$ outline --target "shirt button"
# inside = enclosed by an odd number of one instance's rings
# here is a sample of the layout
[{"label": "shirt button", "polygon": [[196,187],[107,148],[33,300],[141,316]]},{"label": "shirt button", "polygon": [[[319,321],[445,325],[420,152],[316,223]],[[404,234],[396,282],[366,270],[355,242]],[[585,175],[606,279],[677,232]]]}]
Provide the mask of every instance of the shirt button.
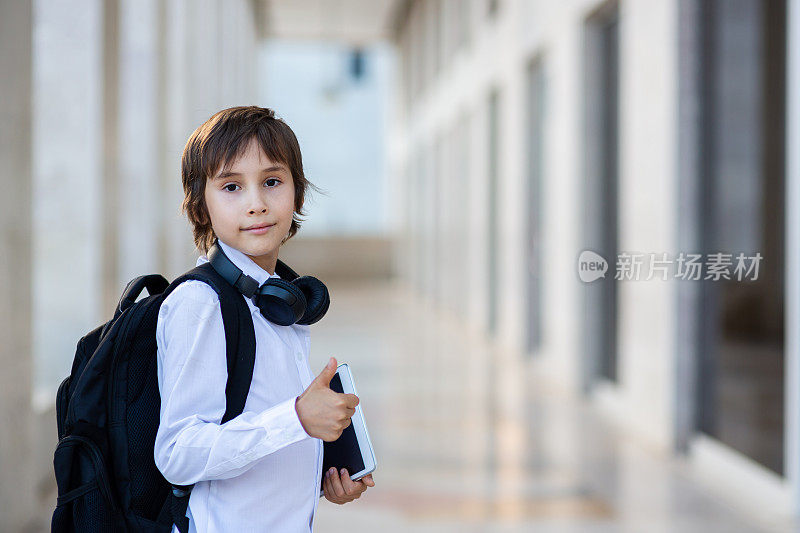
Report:
[{"label": "shirt button", "polygon": [[298,362],[302,361],[303,357],[303,356],[302,352],[297,351],[295,355]]}]

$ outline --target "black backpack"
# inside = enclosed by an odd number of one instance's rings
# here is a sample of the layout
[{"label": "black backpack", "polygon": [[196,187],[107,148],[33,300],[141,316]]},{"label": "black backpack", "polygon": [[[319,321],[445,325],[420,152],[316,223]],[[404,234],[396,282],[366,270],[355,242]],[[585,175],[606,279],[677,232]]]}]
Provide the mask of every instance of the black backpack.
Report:
[{"label": "black backpack", "polygon": [[[181,282],[192,279],[208,283],[219,296],[226,340],[227,370],[225,423],[243,411],[252,376],[255,358],[255,334],[251,314],[243,295],[221,277],[208,262],[189,271],[169,284],[160,274],[136,277],[125,289],[112,319],[90,332],[79,340],[70,375],[60,385],[55,399],[59,441],[54,454],[54,467],[58,490],[57,504],[52,517],[52,532],[170,532],[174,522],[182,532],[188,530],[188,520],[185,516],[191,487],[173,486],[161,475],[154,462],[154,444],[160,417],[160,398],[157,379],[157,346],[155,333],[159,308],[166,297]],[[136,301],[145,287],[150,295]]]}]

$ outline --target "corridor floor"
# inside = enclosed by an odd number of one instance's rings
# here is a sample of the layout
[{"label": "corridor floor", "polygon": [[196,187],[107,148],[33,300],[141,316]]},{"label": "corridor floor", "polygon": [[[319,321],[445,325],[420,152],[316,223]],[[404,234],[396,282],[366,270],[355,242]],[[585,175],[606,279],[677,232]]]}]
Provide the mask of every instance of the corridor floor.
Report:
[{"label": "corridor floor", "polygon": [[316,375],[331,355],[350,364],[377,457],[376,485],[354,502],[341,506],[320,499],[314,530],[327,533],[377,531],[381,533],[454,532],[698,532],[711,533],[792,531],[796,529],[731,505],[697,483],[684,461],[655,452],[618,430],[586,403],[558,392],[535,378],[522,355],[492,348],[478,332],[471,331],[449,314],[435,309],[399,283],[331,286],[332,302],[329,314],[312,328],[311,367]]}]

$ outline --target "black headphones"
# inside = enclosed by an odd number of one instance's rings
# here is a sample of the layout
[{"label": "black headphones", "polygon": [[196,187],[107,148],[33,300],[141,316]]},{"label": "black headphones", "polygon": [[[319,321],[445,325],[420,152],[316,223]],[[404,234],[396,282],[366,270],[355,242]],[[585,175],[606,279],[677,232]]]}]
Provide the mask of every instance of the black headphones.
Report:
[{"label": "black headphones", "polygon": [[252,300],[267,320],[279,325],[286,326],[294,324],[309,325],[319,321],[326,313],[330,304],[328,289],[320,280],[311,276],[300,276],[278,258],[275,270],[280,277],[270,277],[260,287],[257,281],[243,273],[226,255],[216,240],[207,253],[209,262],[216,272],[244,295]]}]

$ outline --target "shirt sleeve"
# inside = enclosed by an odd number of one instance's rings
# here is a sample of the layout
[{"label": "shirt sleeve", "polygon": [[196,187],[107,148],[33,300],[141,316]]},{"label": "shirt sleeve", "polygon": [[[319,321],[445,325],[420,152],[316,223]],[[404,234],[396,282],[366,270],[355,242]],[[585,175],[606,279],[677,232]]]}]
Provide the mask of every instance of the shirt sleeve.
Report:
[{"label": "shirt sleeve", "polygon": [[160,422],[155,441],[154,456],[155,464],[169,482],[178,485],[190,485],[204,480],[227,479],[242,474],[263,457],[296,442],[312,437],[305,432],[295,409],[296,397],[291,397],[261,412],[245,411],[224,424],[220,423],[226,408],[225,388],[227,377],[224,328],[218,298],[214,290],[202,281],[192,280],[181,284],[161,303],[156,330],[159,391],[161,395]]}]

